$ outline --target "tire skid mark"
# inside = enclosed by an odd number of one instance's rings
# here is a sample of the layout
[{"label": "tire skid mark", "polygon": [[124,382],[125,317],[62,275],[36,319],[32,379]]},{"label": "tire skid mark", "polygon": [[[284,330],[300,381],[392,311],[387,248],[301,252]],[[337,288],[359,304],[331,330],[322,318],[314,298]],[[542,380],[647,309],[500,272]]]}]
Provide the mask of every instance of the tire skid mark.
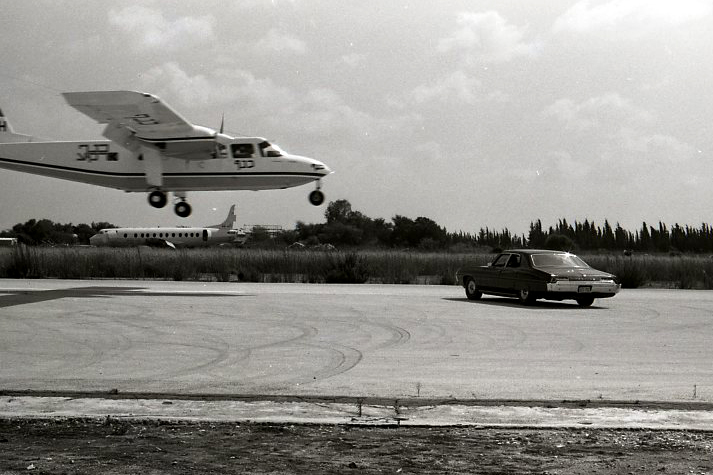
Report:
[{"label": "tire skid mark", "polygon": [[[178,337],[174,333],[164,330],[158,330],[156,325],[148,324],[153,320],[149,314],[137,312],[135,313],[112,316],[110,323],[119,326],[111,334],[116,336],[125,343],[116,348],[112,348],[108,354],[104,351],[105,345],[100,350],[102,358],[98,361],[87,365],[103,362],[110,364],[112,359],[118,358],[128,353],[146,350],[155,351],[157,347],[164,346],[175,348],[197,349],[214,353],[215,356],[199,364],[167,372],[154,371],[150,373],[148,369],[145,374],[163,377],[173,377],[192,373],[214,365],[228,358],[228,345],[224,340],[206,332],[190,329],[192,338],[198,335],[203,337],[204,343],[190,344],[182,340],[174,340]],[[86,315],[106,320],[104,315],[89,314],[87,311]],[[127,329],[135,331],[130,333]],[[170,339],[165,339],[166,335]]]},{"label": "tire skid mark", "polygon": [[384,323],[370,319],[366,319],[365,322],[371,326],[386,330],[390,335],[387,340],[371,347],[373,349],[380,349],[389,348],[401,345],[409,341],[411,337],[411,333],[403,328],[388,322]]},{"label": "tire skid mark", "polygon": [[363,353],[355,348],[350,347],[327,342],[312,342],[304,344],[306,346],[326,351],[331,353],[330,362],[322,368],[310,374],[303,378],[295,378],[289,382],[301,384],[318,381],[342,374],[354,368],[363,358]]}]

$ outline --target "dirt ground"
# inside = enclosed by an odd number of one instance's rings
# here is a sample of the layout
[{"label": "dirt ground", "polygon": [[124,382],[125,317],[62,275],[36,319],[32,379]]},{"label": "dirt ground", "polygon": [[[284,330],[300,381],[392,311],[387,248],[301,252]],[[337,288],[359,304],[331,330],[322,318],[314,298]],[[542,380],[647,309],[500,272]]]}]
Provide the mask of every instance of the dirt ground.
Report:
[{"label": "dirt ground", "polygon": [[243,423],[226,423],[65,419],[0,419],[0,474],[194,474],[217,473],[297,474],[342,473],[494,474],[499,473],[530,474],[713,474],[713,432],[580,429],[505,429],[462,427],[378,427],[335,425],[286,425]]}]

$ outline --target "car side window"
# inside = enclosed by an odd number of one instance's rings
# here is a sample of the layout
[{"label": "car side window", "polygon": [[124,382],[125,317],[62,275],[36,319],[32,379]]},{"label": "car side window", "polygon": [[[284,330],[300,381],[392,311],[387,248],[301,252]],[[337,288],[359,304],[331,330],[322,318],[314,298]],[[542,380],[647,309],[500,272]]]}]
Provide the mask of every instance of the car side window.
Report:
[{"label": "car side window", "polygon": [[492,267],[505,267],[506,264],[510,256],[509,254],[502,254],[492,263]]},{"label": "car side window", "polygon": [[520,266],[521,260],[521,256],[518,254],[512,254],[509,259],[506,266],[510,268],[519,268]]}]

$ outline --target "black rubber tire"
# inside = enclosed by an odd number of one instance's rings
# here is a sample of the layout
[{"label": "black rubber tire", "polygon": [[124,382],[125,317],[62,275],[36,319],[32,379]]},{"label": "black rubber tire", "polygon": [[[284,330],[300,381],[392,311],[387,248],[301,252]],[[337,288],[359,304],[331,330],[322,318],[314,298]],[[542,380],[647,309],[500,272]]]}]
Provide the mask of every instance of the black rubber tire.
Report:
[{"label": "black rubber tire", "polygon": [[184,202],[180,202],[175,205],[174,210],[176,215],[183,218],[190,216],[192,209],[190,205],[188,203]]},{"label": "black rubber tire", "polygon": [[521,289],[518,293],[517,295],[519,300],[522,304],[529,305],[533,304],[536,300],[528,289]]},{"label": "black rubber tire", "polygon": [[466,295],[469,300],[478,300],[482,298],[482,293],[477,288],[476,282],[472,278],[468,278],[465,282],[465,291]]},{"label": "black rubber tire", "polygon": [[309,201],[312,205],[317,206],[318,206],[322,205],[325,199],[324,194],[319,190],[313,190],[309,195]]},{"label": "black rubber tire", "polygon": [[162,208],[166,206],[168,200],[166,195],[164,192],[156,190],[152,192],[148,195],[148,199],[149,203],[152,207],[158,208]]},{"label": "black rubber tire", "polygon": [[576,299],[578,305],[582,307],[588,307],[592,305],[594,301],[594,297],[580,297]]}]

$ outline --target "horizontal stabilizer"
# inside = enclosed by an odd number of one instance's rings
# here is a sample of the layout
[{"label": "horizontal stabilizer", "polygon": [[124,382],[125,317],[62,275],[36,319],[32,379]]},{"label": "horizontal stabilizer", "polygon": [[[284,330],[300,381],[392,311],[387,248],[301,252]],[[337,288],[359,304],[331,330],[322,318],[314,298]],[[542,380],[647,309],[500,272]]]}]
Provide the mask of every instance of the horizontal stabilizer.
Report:
[{"label": "horizontal stabilizer", "polygon": [[0,108],[0,143],[18,143],[31,142],[35,140],[32,136],[28,135],[14,133],[13,129],[10,123],[4,115]]}]

